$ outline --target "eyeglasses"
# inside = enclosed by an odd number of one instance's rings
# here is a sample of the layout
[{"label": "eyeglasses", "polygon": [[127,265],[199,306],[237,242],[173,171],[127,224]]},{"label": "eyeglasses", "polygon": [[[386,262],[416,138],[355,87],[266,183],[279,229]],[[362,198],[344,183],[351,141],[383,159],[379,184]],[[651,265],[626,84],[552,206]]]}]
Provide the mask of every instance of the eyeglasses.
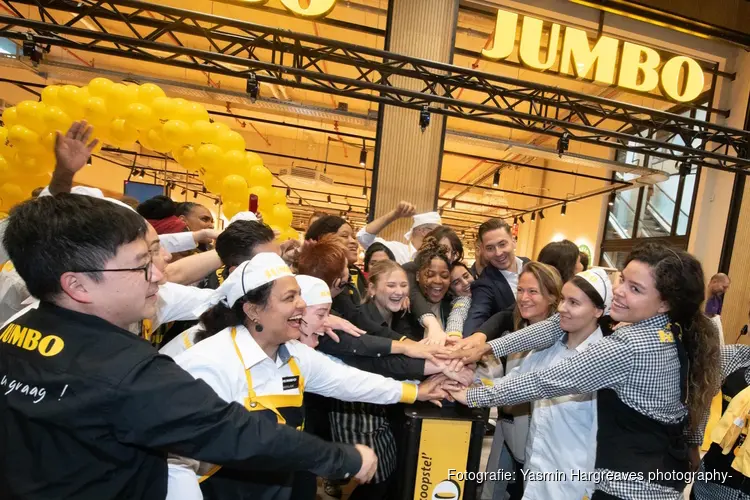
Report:
[{"label": "eyeglasses", "polygon": [[81,270],[75,272],[84,273],[90,273],[113,272],[143,272],[146,281],[149,282],[151,278],[151,270],[153,262],[151,259],[149,262],[143,266],[134,268],[107,269],[91,270]]}]

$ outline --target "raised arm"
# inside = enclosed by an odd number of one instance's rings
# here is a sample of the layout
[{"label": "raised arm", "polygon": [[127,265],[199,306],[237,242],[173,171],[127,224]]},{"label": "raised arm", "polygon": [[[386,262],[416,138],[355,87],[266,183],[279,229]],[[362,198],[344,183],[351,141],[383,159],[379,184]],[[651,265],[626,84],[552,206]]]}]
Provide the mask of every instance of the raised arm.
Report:
[{"label": "raised arm", "polygon": [[374,237],[378,235],[383,229],[400,218],[405,218],[414,216],[416,212],[416,208],[411,204],[402,200],[395,209],[367,224],[363,229],[358,232],[357,237],[360,243],[365,250],[374,242]]}]

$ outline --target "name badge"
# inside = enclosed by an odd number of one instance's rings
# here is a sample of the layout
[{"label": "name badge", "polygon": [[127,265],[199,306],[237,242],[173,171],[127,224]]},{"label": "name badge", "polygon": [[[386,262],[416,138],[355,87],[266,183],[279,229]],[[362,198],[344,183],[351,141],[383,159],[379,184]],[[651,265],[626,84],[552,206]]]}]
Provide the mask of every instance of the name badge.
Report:
[{"label": "name badge", "polygon": [[282,387],[284,391],[299,388],[299,376],[289,376],[282,378]]}]

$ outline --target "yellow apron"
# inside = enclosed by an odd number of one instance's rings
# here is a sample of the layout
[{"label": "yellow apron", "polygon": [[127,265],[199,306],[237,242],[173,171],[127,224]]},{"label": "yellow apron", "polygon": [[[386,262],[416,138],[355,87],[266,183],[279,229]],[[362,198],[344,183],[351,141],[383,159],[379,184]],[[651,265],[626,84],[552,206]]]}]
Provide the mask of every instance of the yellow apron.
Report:
[{"label": "yellow apron", "polygon": [[[294,358],[290,357],[288,362],[292,374],[299,377],[299,394],[295,395],[273,395],[257,396],[254,390],[250,368],[244,370],[248,388],[248,395],[244,401],[245,408],[249,411],[263,411],[268,410],[273,412],[277,417],[278,424],[286,424],[286,420],[278,410],[279,407],[301,407],[303,402],[304,388],[304,379]],[[233,328],[231,334],[233,344],[237,355],[244,369],[245,364],[239,348],[236,341],[236,328]],[[219,465],[215,465],[204,475],[199,478],[199,483],[204,481],[217,472],[222,467]],[[304,424],[296,428],[303,431]]]}]

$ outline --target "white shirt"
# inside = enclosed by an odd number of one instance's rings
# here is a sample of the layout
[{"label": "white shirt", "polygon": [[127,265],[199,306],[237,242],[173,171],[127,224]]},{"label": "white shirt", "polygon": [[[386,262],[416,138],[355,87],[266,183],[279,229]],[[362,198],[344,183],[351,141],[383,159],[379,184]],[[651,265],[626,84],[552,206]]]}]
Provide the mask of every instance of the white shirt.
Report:
[{"label": "white shirt", "polygon": [[[359,401],[380,404],[392,404],[400,402],[413,402],[416,397],[416,386],[367,372],[333,361],[326,356],[297,341],[290,341],[281,346],[275,361],[269,358],[244,326],[237,326],[235,340],[242,359],[237,355],[232,337],[232,328],[228,328],[198,343],[175,358],[175,362],[197,379],[203,379],[225,401],[243,404],[248,395],[247,379],[244,371],[249,369],[256,395],[299,395],[299,387],[284,390],[283,378],[293,376],[288,360],[293,356],[304,380],[305,391],[346,401]],[[169,462],[169,476],[167,500],[201,500],[202,496],[198,482],[199,476],[210,469],[212,465],[181,457],[170,457]]]},{"label": "white shirt", "polygon": [[159,287],[157,306],[157,312],[153,322],[153,328],[154,330],[164,323],[175,321],[188,321],[200,319],[196,311],[205,309],[198,307],[203,304],[207,304],[216,291],[212,289],[205,289],[168,282]]},{"label": "white shirt", "polygon": [[517,273],[509,270],[499,270],[505,278],[512,291],[515,293],[517,289],[518,285],[519,274],[520,274],[524,265],[523,261],[519,257],[515,257]]},{"label": "white shirt", "polygon": [[204,329],[203,325],[200,323],[184,331],[173,339],[159,350],[159,353],[170,357],[174,359],[179,355],[196,344],[196,334]]},{"label": "white shirt", "polygon": [[178,233],[165,234],[159,235],[159,239],[162,246],[171,253],[175,253],[187,251],[197,248],[197,245],[192,232],[180,232]]},{"label": "white shirt", "polygon": [[24,281],[16,271],[11,261],[7,260],[2,266],[0,270],[0,323],[6,322],[17,313],[26,308],[24,303],[30,296]]},{"label": "white shirt", "polygon": [[404,264],[413,260],[417,251],[410,242],[407,244],[395,241],[388,241],[369,233],[363,227],[357,234],[357,239],[358,241],[365,251],[374,243],[378,242],[383,244],[390,249],[393,253],[397,263]]},{"label": "white shirt", "polygon": [[[586,495],[591,496],[594,490],[594,482],[572,481],[571,471],[594,472],[597,425],[596,392],[584,394],[562,396],[550,399],[537,400],[532,403],[532,414],[525,454],[524,468],[533,473],[562,471],[566,479],[554,480],[537,480],[532,476],[527,476],[523,500],[546,500],[554,498],[581,499]],[[562,336],[554,345],[544,350],[534,351],[524,358],[523,362],[508,375],[512,377],[521,373],[541,370],[554,365],[564,359],[578,354],[603,338],[601,329],[597,328],[589,337],[574,349],[569,349],[566,344],[567,335]]]}]

